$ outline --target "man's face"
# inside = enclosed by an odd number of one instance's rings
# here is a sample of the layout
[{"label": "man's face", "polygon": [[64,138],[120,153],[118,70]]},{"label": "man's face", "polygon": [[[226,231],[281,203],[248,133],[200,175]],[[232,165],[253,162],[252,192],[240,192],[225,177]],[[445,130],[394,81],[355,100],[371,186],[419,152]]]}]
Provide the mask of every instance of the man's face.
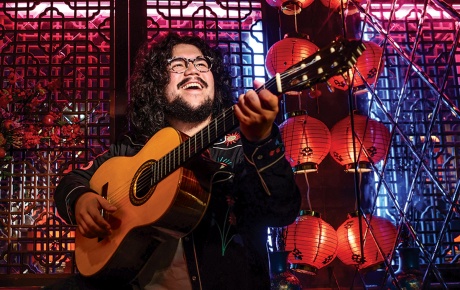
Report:
[{"label": "man's face", "polygon": [[[166,88],[166,98],[169,104],[171,104],[179,102],[188,107],[193,111],[201,107],[214,101],[214,79],[211,71],[205,72],[201,72],[194,66],[192,62],[189,62],[189,65],[183,73],[177,73],[170,71],[170,81]],[[204,56],[198,48],[193,45],[185,44],[178,44],[173,49],[172,54],[172,58],[177,57],[182,57],[188,59],[193,59]]]}]

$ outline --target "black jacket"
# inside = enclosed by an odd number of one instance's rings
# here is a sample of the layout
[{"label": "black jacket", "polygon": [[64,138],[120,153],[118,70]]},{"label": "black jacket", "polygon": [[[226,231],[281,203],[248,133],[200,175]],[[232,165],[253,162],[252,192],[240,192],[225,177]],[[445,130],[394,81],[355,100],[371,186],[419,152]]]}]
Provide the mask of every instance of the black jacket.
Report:
[{"label": "black jacket", "polygon": [[[182,239],[189,272],[194,289],[270,289],[267,247],[267,227],[278,227],[288,225],[294,221],[300,208],[300,194],[295,182],[292,170],[284,155],[284,148],[278,128],[274,126],[271,136],[259,144],[250,143],[236,130],[217,141],[207,151],[211,159],[218,164],[212,171],[200,176],[208,176],[212,189],[210,201],[203,217],[195,229]],[[75,224],[73,213],[75,202],[82,193],[90,191],[89,180],[103,162],[115,156],[134,156],[143,146],[136,145],[128,136],[112,146],[107,152],[98,157],[83,169],[73,170],[62,178],[56,190],[54,197],[60,216],[69,223]],[[199,166],[192,167],[195,171]]]}]

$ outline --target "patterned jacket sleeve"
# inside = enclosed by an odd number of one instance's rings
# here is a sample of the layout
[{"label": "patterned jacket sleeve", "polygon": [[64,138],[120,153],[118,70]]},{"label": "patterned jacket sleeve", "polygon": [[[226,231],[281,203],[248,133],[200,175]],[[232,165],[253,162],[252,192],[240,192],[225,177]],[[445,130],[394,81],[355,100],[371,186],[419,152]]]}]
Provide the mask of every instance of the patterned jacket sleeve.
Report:
[{"label": "patterned jacket sleeve", "polygon": [[251,143],[244,138],[242,138],[245,161],[243,172],[237,179],[240,203],[243,215],[246,220],[254,222],[264,226],[276,227],[288,225],[294,221],[299,212],[301,202],[300,193],[295,181],[293,172],[289,164],[285,158],[285,150],[278,127],[273,125],[273,130],[271,136],[267,139],[257,144]]},{"label": "patterned jacket sleeve", "polygon": [[80,169],[75,169],[66,174],[60,181],[54,193],[54,198],[57,209],[60,216],[62,218],[69,224],[76,224],[74,213],[74,209],[75,203],[80,196],[87,192],[96,192],[89,187],[90,179],[99,167],[107,160],[115,156],[134,155],[133,147],[129,145],[132,144],[129,138],[124,138],[124,139],[110,146],[109,150],[100,155],[88,163],[87,165]]}]

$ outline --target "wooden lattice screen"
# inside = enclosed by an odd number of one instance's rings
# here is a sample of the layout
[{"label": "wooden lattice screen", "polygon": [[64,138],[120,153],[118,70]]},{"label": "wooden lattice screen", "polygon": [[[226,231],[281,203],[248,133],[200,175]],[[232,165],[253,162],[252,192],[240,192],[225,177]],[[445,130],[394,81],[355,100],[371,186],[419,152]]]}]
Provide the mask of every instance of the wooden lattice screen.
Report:
[{"label": "wooden lattice screen", "polygon": [[[217,44],[224,51],[226,61],[231,64],[236,95],[252,87],[253,78],[266,76],[264,66],[268,38],[275,39],[280,25],[277,19],[263,18],[264,9],[273,9],[262,1],[147,1],[124,10],[119,8],[130,1],[7,1],[0,2],[0,83],[5,90],[13,85],[17,88],[34,89],[39,84],[48,89],[37,110],[24,115],[21,109],[25,104],[33,105],[32,99],[5,106],[0,94],[0,107],[9,112],[1,115],[2,121],[13,118],[43,125],[34,132],[41,134],[50,128],[44,118],[52,112],[57,113],[61,121],[80,125],[84,138],[69,143],[61,139],[56,143],[48,136],[32,147],[6,148],[7,158],[0,161],[0,283],[13,284],[14,276],[76,273],[74,259],[74,227],[66,225],[57,214],[53,204],[53,191],[61,176],[68,170],[82,166],[106,149],[118,130],[119,120],[127,99],[124,89],[134,51],[144,39],[128,39],[137,28],[128,25],[140,20],[147,41],[152,43],[169,31],[184,33],[194,32]],[[374,1],[371,6],[362,2],[360,12],[364,21],[364,38],[379,44],[384,50],[384,67],[376,85],[370,88],[364,102],[372,117],[385,123],[394,133],[391,146],[384,164],[378,164],[374,170],[369,208],[377,215],[389,218],[395,223],[405,224],[414,229],[416,246],[420,248],[426,273],[432,273],[442,287],[451,277],[445,275],[444,268],[458,270],[460,233],[458,194],[459,188],[459,128],[460,70],[458,5],[453,7],[441,1],[430,1],[428,6],[411,4],[395,5]],[[298,28],[300,32],[312,23],[299,21]],[[321,186],[322,194],[332,186],[329,181]],[[329,108],[323,105],[320,112],[326,117]],[[323,19],[313,26],[318,29],[324,27]],[[301,13],[312,13],[315,8],[310,7]],[[331,95],[325,90],[322,99]]]}]

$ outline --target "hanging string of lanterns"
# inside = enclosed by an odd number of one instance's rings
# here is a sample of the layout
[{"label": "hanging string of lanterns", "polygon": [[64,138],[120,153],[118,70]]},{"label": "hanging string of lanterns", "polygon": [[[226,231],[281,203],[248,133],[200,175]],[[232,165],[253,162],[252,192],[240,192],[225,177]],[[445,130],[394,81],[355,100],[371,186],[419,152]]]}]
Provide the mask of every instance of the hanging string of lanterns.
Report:
[{"label": "hanging string of lanterns", "polygon": [[[358,215],[350,214],[349,218],[336,230],[321,218],[320,214],[311,210],[301,210],[295,222],[282,230],[285,246],[285,250],[289,252],[288,259],[291,270],[300,273],[314,275],[322,268],[328,265],[337,257],[345,264],[364,269],[383,262],[393,249],[397,234],[396,228],[389,220],[376,216],[367,216],[370,222],[369,227],[362,219],[362,233],[360,231]],[[357,168],[359,172],[367,172],[371,170],[371,165],[381,161],[386,155],[390,142],[390,133],[383,123],[356,113],[336,123],[330,131],[323,122],[308,115],[306,111],[300,110],[285,114],[285,121],[279,126],[285,146],[285,155],[295,173],[317,172],[319,165],[329,153],[336,162],[345,167],[345,171],[353,171]],[[298,33],[296,28],[296,33],[289,33],[269,49],[265,61],[268,76],[273,77],[278,73],[283,73],[287,68],[317,52],[319,48],[304,34]],[[332,87],[346,92],[351,84],[355,93],[363,88],[366,82],[372,86],[377,80],[382,59],[383,50],[378,44],[368,41],[364,41],[366,49],[359,58],[354,68],[347,75],[330,77],[328,84]],[[313,3],[314,0],[296,1],[267,0],[268,4],[281,10],[285,15],[296,15]],[[348,6],[347,0],[320,0],[323,5],[331,9]],[[296,95],[300,97],[299,92],[289,92],[285,95]]]}]

